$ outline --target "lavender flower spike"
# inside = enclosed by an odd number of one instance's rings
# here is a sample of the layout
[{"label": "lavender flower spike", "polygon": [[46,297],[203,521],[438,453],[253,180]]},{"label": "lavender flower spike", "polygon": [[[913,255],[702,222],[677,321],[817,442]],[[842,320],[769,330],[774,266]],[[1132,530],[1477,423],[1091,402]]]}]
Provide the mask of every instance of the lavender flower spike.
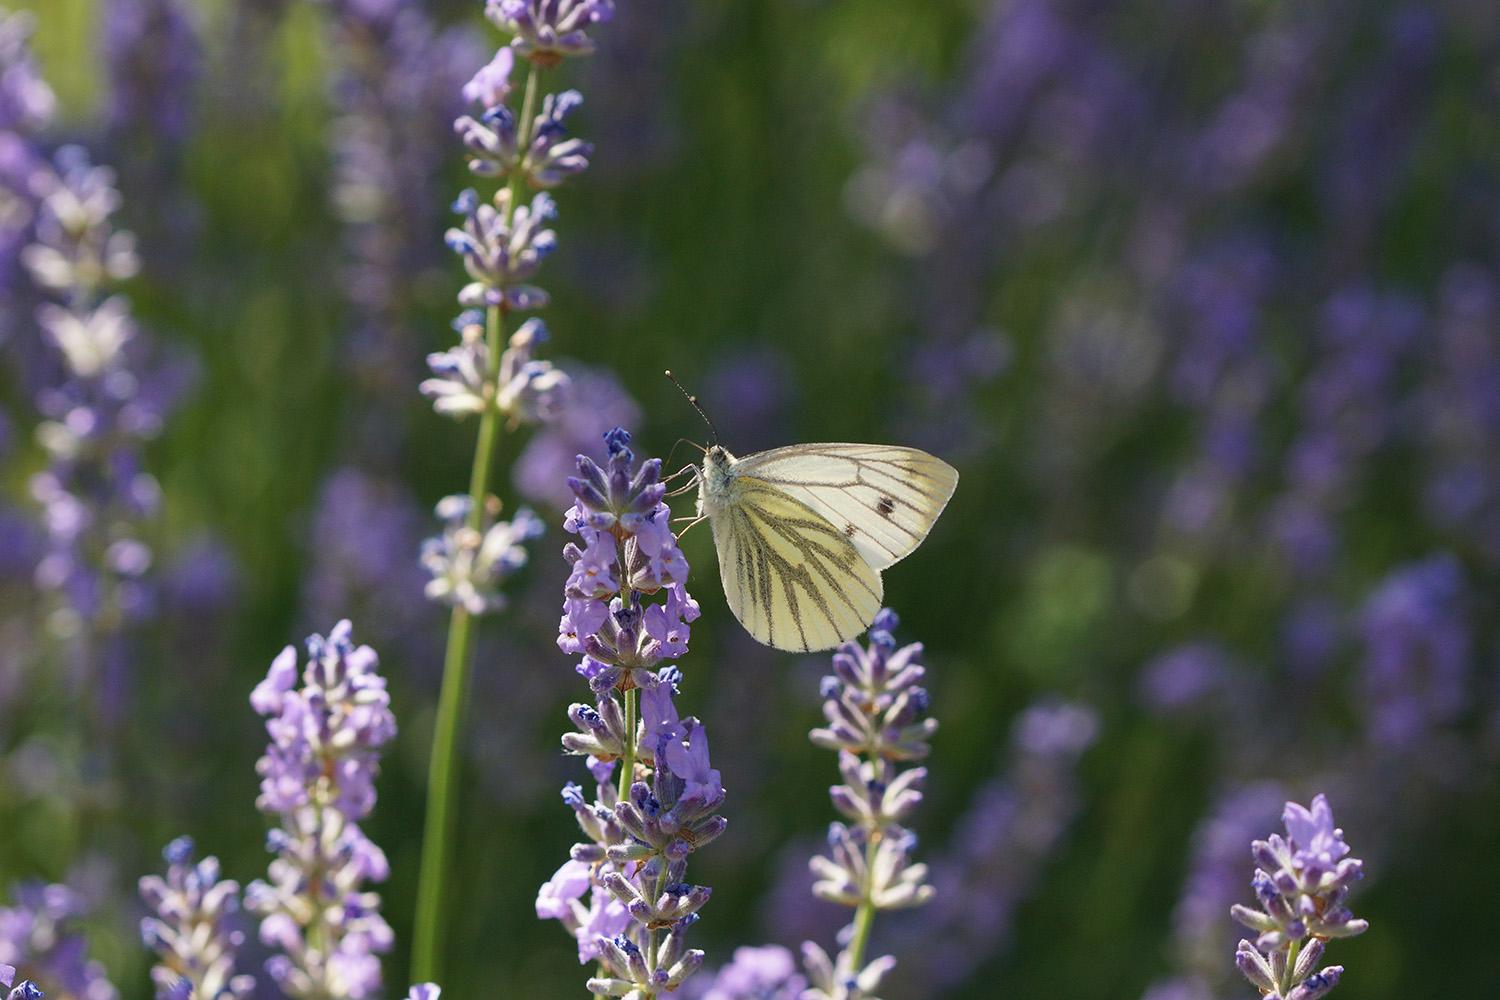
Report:
[{"label": "lavender flower spike", "polygon": [[325,1000],[361,1000],[379,994],[381,976],[378,955],[392,947],[393,933],[379,913],[379,895],[362,890],[367,881],[383,881],[389,873],[385,854],[365,836],[358,824],[373,808],[380,750],[397,732],[384,679],[375,671],[379,659],[371,648],[352,644],[350,622],[341,620],[326,637],[315,635],[308,639],[308,662],[299,679],[296,652],[289,646],[277,658],[250,698],[253,706],[266,720],[271,743],[256,767],[262,778],[258,807],[280,823],[267,837],[267,848],[275,854],[267,880],[250,884],[246,896],[247,908],[261,916],[260,940],[281,952],[265,963],[270,976],[289,997]]},{"label": "lavender flower spike", "polygon": [[151,972],[158,1000],[167,1000],[180,995],[202,1000],[238,1000],[249,995],[256,983],[251,975],[234,975],[236,954],[245,936],[233,923],[239,908],[239,883],[220,879],[219,861],[211,856],[195,862],[192,838],[182,837],[171,842],[162,853],[168,864],[166,876],[144,876],[138,885],[143,899],[155,915],[141,919],[141,938],[161,959]]},{"label": "lavender flower spike", "polygon": [[1258,865],[1253,882],[1261,910],[1235,904],[1230,913],[1239,922],[1259,934],[1254,943],[1242,939],[1235,956],[1236,965],[1268,1000],[1317,1000],[1336,986],[1344,970],[1339,965],[1316,969],[1329,939],[1355,936],[1368,929],[1368,921],[1354,918],[1344,903],[1352,884],[1362,877],[1362,861],[1347,857],[1349,849],[1334,821],[1327,799],[1320,793],[1309,808],[1288,801],[1284,814],[1287,837],[1274,835],[1252,843],[1252,854]]},{"label": "lavender flower spike", "polygon": [[723,834],[728,822],[716,811],[726,798],[719,771],[712,766],[706,729],[696,718],[680,715],[675,702],[683,676],[677,667],[656,665],[684,655],[698,607],[684,587],[690,569],[671,529],[658,460],[645,461],[637,471],[628,433],[618,427],[604,435],[610,457],[603,467],[579,455],[565,527],[584,544],[568,543],[563,554],[571,564],[558,643],[565,653],[583,654],[577,668],[595,694],[595,705],[573,704],[568,715],[578,729],[562,738],[567,752],[584,757],[598,789],[591,802],[573,782],[563,788],[563,801],[574,812],[585,839],[571,847],[569,859],[541,889],[535,905],[539,919],[557,919],[577,941],[580,963],[598,962],[599,974],[586,982],[591,994],[649,1000],[677,990],[702,964],[704,952],[686,947],[686,937],[712,889],[685,881],[689,856]]},{"label": "lavender flower spike", "polygon": [[917,837],[903,825],[921,802],[926,768],[901,769],[901,765],[926,756],[937,722],[924,716],[930,700],[921,684],[926,670],[918,661],[923,647],[916,643],[898,649],[893,634],[899,620],[891,609],[882,610],[870,627],[867,648],[849,642],[833,654],[833,674],[823,679],[824,713],[829,725],[809,734],[814,744],[839,751],[839,770],[845,782],[829,789],[833,805],[848,821],[830,825],[827,853],[809,862],[816,879],[813,890],[819,898],[855,909],[846,947],[833,959],[811,941],[804,946],[804,965],[812,988],[802,995],[809,1000],[859,1000],[872,997],[895,963],[890,955],[865,963],[865,951],[876,912],[922,905],[934,896],[926,865],[913,861]]}]

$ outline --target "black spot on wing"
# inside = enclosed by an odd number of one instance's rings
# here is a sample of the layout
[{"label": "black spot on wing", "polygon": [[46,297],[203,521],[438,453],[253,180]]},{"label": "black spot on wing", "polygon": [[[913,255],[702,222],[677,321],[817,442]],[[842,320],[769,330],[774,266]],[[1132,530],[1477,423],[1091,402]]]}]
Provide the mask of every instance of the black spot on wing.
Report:
[{"label": "black spot on wing", "polygon": [[895,509],[895,502],[890,496],[882,495],[879,499],[877,505],[878,512],[885,518],[890,518]]}]

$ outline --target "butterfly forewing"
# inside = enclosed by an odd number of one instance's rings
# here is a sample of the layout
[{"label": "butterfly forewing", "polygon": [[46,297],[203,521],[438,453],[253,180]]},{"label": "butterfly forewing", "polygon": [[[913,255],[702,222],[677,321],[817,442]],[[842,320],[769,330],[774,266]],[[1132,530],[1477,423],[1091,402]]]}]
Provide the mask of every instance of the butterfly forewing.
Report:
[{"label": "butterfly forewing", "polygon": [[843,533],[874,570],[882,570],[910,554],[926,536],[956,488],[958,474],[950,465],[921,450],[895,446],[837,443],[792,445],[747,456],[734,464],[739,478],[759,480],[808,505]]},{"label": "butterfly forewing", "polygon": [[830,649],[864,631],[881,607],[882,585],[880,575],[849,539],[844,531],[803,501],[752,476],[735,476],[734,500],[711,520],[727,603],[742,625],[756,640],[779,649],[810,651]]}]

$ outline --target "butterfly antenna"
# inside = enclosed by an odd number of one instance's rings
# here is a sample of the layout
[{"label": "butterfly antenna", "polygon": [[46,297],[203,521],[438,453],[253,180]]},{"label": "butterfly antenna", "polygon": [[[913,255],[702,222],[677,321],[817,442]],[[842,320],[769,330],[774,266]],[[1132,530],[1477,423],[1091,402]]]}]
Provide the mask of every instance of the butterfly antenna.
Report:
[{"label": "butterfly antenna", "polygon": [[679,445],[686,444],[698,449],[701,452],[706,452],[707,449],[692,440],[685,438],[679,438],[673,445],[664,464],[669,468],[672,464],[672,460],[676,450]]},{"label": "butterfly antenna", "polygon": [[718,446],[718,434],[715,426],[696,396],[688,392],[676,378],[671,371],[667,370],[665,375],[682,393],[690,404],[705,422],[711,433],[713,445]]}]

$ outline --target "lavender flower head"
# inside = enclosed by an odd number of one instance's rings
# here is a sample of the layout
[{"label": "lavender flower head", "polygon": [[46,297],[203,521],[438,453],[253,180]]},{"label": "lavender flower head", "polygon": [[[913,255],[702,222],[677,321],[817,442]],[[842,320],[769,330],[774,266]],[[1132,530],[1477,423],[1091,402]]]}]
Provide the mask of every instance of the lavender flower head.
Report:
[{"label": "lavender flower head", "polygon": [[85,915],[85,906],[79,894],[67,886],[59,884],[25,883],[14,890],[14,906],[0,909],[0,966],[23,969],[31,977],[12,991],[11,996],[34,1000],[44,992],[55,1000],[117,1000],[119,994],[109,981],[101,964],[88,957],[86,940],[76,925]]},{"label": "lavender flower head", "polygon": [[565,57],[587,55],[594,51],[595,44],[586,31],[592,24],[609,21],[613,17],[614,0],[488,0],[486,11],[488,18],[502,30],[515,36],[511,44],[518,54],[543,67],[554,66]]},{"label": "lavender flower head", "polygon": [[1238,904],[1231,908],[1233,918],[1259,935],[1254,943],[1241,939],[1235,958],[1244,975],[1271,1000],[1317,1000],[1336,986],[1344,970],[1340,965],[1316,970],[1328,940],[1355,936],[1368,929],[1368,921],[1354,918],[1344,903],[1352,884],[1362,877],[1363,862],[1347,857],[1350,851],[1334,821],[1327,799],[1320,793],[1309,808],[1288,801],[1283,815],[1287,837],[1276,835],[1252,843],[1252,855],[1258,864],[1253,883],[1261,909],[1257,910]]},{"label": "lavender flower head", "polygon": [[454,128],[467,148],[470,171],[479,176],[507,179],[515,171],[533,188],[544,189],[556,187],[568,178],[587,169],[593,150],[591,143],[568,135],[566,120],[583,102],[581,94],[574,89],[545,97],[541,113],[533,121],[526,148],[520,148],[519,124],[514,113],[502,104],[491,107],[478,118],[465,115],[455,121]]},{"label": "lavender flower head", "polygon": [[141,919],[141,940],[161,959],[151,970],[158,1000],[167,1000],[184,994],[200,1000],[241,1000],[255,988],[253,976],[235,974],[236,954],[245,937],[234,921],[239,909],[239,885],[235,881],[221,879],[218,859],[209,856],[195,862],[192,838],[182,837],[171,842],[162,853],[168,864],[166,876],[144,876],[139,883],[140,894],[154,915]]},{"label": "lavender flower head", "polygon": [[559,414],[569,385],[568,375],[549,362],[535,358],[536,349],[548,340],[547,327],[535,317],[522,324],[511,336],[494,375],[490,375],[488,346],[485,341],[485,318],[476,309],[461,314],[453,323],[460,336],[460,345],[447,351],[428,354],[427,363],[434,377],[423,381],[418,389],[433,401],[435,412],[457,418],[481,414],[492,405],[511,428],[551,421]]},{"label": "lavender flower head", "polygon": [[471,526],[470,516],[472,501],[466,494],[449,495],[438,503],[435,513],[444,524],[443,535],[424,541],[421,562],[431,575],[425,591],[429,598],[464,609],[474,616],[505,607],[505,597],[499,588],[526,564],[528,555],[522,544],[541,535],[545,529],[542,523],[529,509],[521,508],[510,521],[497,521],[489,507],[482,513],[478,528]]},{"label": "lavender flower head", "polygon": [[816,897],[856,909],[847,947],[832,958],[814,942],[804,944],[804,966],[813,987],[803,995],[811,1000],[858,1000],[873,997],[896,962],[890,955],[867,962],[863,951],[875,912],[920,906],[934,896],[926,865],[914,861],[917,837],[904,825],[923,800],[922,787],[928,772],[922,766],[902,770],[902,765],[927,757],[937,721],[925,716],[930,700],[921,684],[927,670],[917,661],[923,651],[920,642],[898,648],[893,634],[899,622],[895,612],[883,608],[869,628],[867,647],[850,641],[835,652],[832,662],[834,673],[822,679],[826,725],[809,733],[815,745],[838,751],[842,783],[830,788],[830,799],[846,821],[830,824],[827,853],[810,860]]},{"label": "lavender flower head", "polygon": [[462,225],[449,229],[444,237],[450,249],[459,254],[472,281],[459,292],[458,302],[467,308],[502,307],[517,311],[541,309],[549,301],[546,291],[527,283],[538,271],[543,260],[556,249],[556,233],[545,226],[556,216],[556,204],[546,192],[536,194],[528,205],[512,205],[511,190],[502,187],[489,202],[482,201],[474,190],[467,190],[454,202],[453,209],[465,218]]},{"label": "lavender flower head", "polygon": [[[685,589],[689,566],[670,527],[671,511],[663,499],[666,487],[660,482],[661,460],[652,458],[633,471],[634,456],[629,447],[630,435],[619,427],[605,434],[609,458],[603,468],[582,454],[577,459],[578,475],[567,480],[577,500],[565,519],[565,528],[584,544],[568,543],[563,554],[572,567],[567,583],[557,645],[566,653],[583,654],[578,670],[598,692],[623,684],[622,690],[637,685],[636,671],[648,671],[662,661],[686,654],[692,624],[700,615],[698,604]],[[640,597],[664,592],[665,601],[644,606]]]},{"label": "lavender flower head", "polygon": [[391,930],[379,913],[379,895],[361,890],[366,881],[382,881],[389,875],[386,858],[357,825],[373,809],[380,749],[396,735],[384,678],[377,673],[378,658],[371,648],[352,644],[350,622],[341,620],[328,635],[308,638],[308,662],[299,679],[295,649],[285,648],[251,696],[252,705],[266,720],[271,742],[256,768],[262,779],[258,807],[280,824],[267,836],[267,848],[275,854],[267,879],[249,885],[245,905],[261,917],[260,940],[281,952],[266,962],[267,971],[283,991],[293,998],[366,998],[379,994],[381,954],[394,943]]},{"label": "lavender flower head", "polygon": [[716,811],[726,798],[719,771],[712,766],[707,733],[699,719],[680,715],[676,705],[683,674],[675,667],[657,665],[685,654],[697,606],[685,589],[689,568],[672,531],[657,459],[636,467],[628,433],[617,427],[605,435],[609,457],[604,467],[581,455],[569,484],[575,498],[564,525],[584,543],[569,542],[563,552],[573,568],[567,581],[558,644],[566,653],[583,655],[576,669],[590,684],[596,703],[571,705],[569,715],[577,730],[562,737],[567,752],[584,758],[598,788],[591,802],[579,785],[568,783],[562,794],[585,836],[537,897],[537,916],[560,921],[578,943],[580,962],[598,961],[601,973],[587,982],[590,993],[643,999],[678,989],[701,965],[704,953],[686,946],[686,935],[711,895],[711,888],[686,882],[687,859],[722,834],[728,822]]}]

